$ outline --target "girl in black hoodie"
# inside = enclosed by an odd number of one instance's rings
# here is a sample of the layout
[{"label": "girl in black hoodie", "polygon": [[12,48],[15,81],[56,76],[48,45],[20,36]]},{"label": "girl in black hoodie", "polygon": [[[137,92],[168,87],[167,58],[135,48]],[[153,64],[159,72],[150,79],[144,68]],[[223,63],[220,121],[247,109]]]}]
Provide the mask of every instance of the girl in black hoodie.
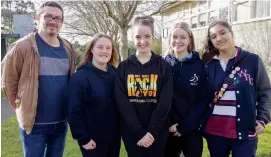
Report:
[{"label": "girl in black hoodie", "polygon": [[103,34],[96,34],[92,39],[86,50],[86,53],[76,73],[72,76],[68,86],[67,95],[69,111],[68,120],[73,138],[77,140],[83,156],[86,157],[119,157],[120,144],[119,123],[119,119],[117,115],[116,105],[114,97],[114,86],[115,70],[114,66],[117,62],[117,52],[112,39],[110,36]]},{"label": "girl in black hoodie", "polygon": [[174,84],[174,95],[172,109],[170,114],[171,120],[171,126],[169,129],[170,134],[167,142],[166,151],[166,157],[179,157],[180,152],[182,151],[186,157],[201,157],[203,148],[203,143],[201,134],[198,130],[200,122],[200,120],[203,116],[207,104],[206,93],[207,95],[206,86],[206,82],[204,70],[205,67],[203,61],[199,58],[199,54],[195,52],[194,39],[191,29],[187,23],[182,22],[174,25],[173,29],[170,34],[169,41],[169,50],[168,54],[164,59],[171,64],[172,68]]},{"label": "girl in black hoodie", "polygon": [[117,69],[115,88],[115,95],[119,112],[120,112],[121,126],[121,134],[129,157],[164,157],[164,150],[168,134],[168,125],[167,120],[169,111],[170,111],[173,92],[173,83],[170,65],[158,55],[151,51],[150,52],[154,30],[153,22],[155,22],[151,16],[136,17],[133,24],[134,36],[134,41],[137,48],[136,54],[131,55],[128,59],[120,63]]}]

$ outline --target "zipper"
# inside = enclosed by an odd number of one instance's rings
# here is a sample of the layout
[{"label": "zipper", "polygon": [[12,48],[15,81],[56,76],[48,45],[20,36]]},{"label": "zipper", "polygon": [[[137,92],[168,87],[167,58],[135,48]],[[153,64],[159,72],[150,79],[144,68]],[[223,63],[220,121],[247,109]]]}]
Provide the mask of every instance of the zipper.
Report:
[{"label": "zipper", "polygon": [[181,75],[183,62],[181,62],[180,72],[179,79],[180,80],[181,80],[180,75]]}]

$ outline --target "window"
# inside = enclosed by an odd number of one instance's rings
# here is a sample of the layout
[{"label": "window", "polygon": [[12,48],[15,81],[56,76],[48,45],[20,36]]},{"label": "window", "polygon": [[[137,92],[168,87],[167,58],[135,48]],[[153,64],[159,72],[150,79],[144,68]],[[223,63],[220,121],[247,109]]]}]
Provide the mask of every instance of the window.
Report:
[{"label": "window", "polygon": [[228,11],[228,7],[222,7],[224,8],[220,8],[219,11],[219,19],[221,20],[228,21],[228,16],[229,12]]},{"label": "window", "polygon": [[184,17],[184,13],[185,12],[182,11],[178,12],[177,17],[179,18],[183,18]]},{"label": "window", "polygon": [[189,25],[190,25],[190,18],[187,18],[182,21],[186,23]]},{"label": "window", "polygon": [[223,0],[210,0],[209,3],[209,8],[212,9],[218,9],[222,6],[220,5],[224,5],[222,4],[226,2]]},{"label": "window", "polygon": [[209,24],[216,20],[218,20],[218,11],[217,10],[215,11],[211,11],[209,14],[208,22]]},{"label": "window", "polygon": [[196,28],[197,26],[198,20],[197,16],[193,17],[192,17],[191,21],[192,23],[191,28]]},{"label": "window", "polygon": [[194,6],[192,9],[191,7],[192,15],[194,15],[198,13],[198,7],[197,6]]},{"label": "window", "polygon": [[249,17],[248,13],[250,8],[249,3],[249,1],[247,0],[239,0],[234,4],[233,5],[232,11],[233,13],[233,19],[231,20],[236,21],[244,21],[249,19]]},{"label": "window", "polygon": [[199,12],[200,12],[204,11],[208,9],[207,2],[206,0],[204,1],[199,1]]},{"label": "window", "polygon": [[258,0],[260,1],[252,1],[251,17],[252,18],[258,18],[270,16],[270,3],[271,3],[270,1],[266,1],[266,0],[265,1],[261,0],[262,1]]},{"label": "window", "polygon": [[184,17],[188,17],[190,15],[189,10],[188,8],[185,8],[183,12]]},{"label": "window", "polygon": [[206,26],[207,21],[206,23],[207,19],[207,13],[203,13],[205,14],[200,14],[199,17],[199,27],[203,27]]}]

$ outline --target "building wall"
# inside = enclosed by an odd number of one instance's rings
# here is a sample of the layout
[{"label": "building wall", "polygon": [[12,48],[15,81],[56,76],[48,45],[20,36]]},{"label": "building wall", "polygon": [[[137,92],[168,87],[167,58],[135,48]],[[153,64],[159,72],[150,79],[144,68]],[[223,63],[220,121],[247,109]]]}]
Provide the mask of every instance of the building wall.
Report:
[{"label": "building wall", "polygon": [[[271,48],[271,20],[261,20],[263,21],[245,22],[247,23],[232,24],[232,28],[234,33],[234,39],[237,46],[240,46],[255,52],[255,53],[259,53],[260,55],[265,56],[264,54],[268,55],[267,54]],[[206,39],[207,33],[207,28],[198,28],[200,29],[195,29],[194,28],[193,33],[195,37],[195,41],[196,49],[202,49],[204,43]]]},{"label": "building wall", "polygon": [[244,48],[259,54],[265,58],[270,58],[271,32],[271,0],[258,1],[248,0],[219,0],[221,1],[214,0],[204,2],[202,1],[185,2],[179,5],[162,12],[161,12],[163,24],[162,42],[162,46],[163,52],[166,52],[168,43],[169,34],[174,23],[183,21],[188,23],[192,28],[193,33],[195,37],[196,50],[202,49],[206,38],[208,26],[213,20],[224,20],[232,24],[236,45],[244,47]]}]

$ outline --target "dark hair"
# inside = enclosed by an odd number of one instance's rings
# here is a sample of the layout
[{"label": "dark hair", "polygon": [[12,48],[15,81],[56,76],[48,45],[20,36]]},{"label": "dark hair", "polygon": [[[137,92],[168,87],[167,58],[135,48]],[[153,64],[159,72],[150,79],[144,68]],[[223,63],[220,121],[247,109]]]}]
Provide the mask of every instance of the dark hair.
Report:
[{"label": "dark hair", "polygon": [[152,35],[154,35],[154,19],[150,16],[139,16],[135,18],[132,25],[133,26],[141,25],[146,26],[151,28]]},{"label": "dark hair", "polygon": [[62,12],[62,18],[64,21],[64,14],[63,9],[57,2],[53,1],[48,1],[44,3],[40,6],[40,7],[37,13],[37,15],[39,15],[43,13],[44,9],[43,8],[47,6],[50,7],[55,7],[61,10]]},{"label": "dark hair", "polygon": [[93,36],[91,41],[87,44],[85,54],[82,60],[78,66],[79,67],[80,67],[85,64],[90,60],[92,60],[93,56],[92,49],[98,40],[99,39],[103,37],[109,39],[111,41],[112,47],[112,52],[111,57],[109,61],[109,64],[113,66],[116,66],[118,62],[118,52],[115,45],[113,40],[109,35],[102,33],[98,33]]},{"label": "dark hair", "polygon": [[172,49],[171,48],[170,41],[171,43],[171,37],[174,30],[174,29],[179,28],[183,29],[188,33],[189,37],[191,40],[191,41],[188,46],[187,49],[188,52],[190,52],[194,50],[195,50],[195,46],[194,37],[190,27],[186,22],[181,22],[174,24],[174,25],[170,33],[168,41],[169,47],[168,52],[169,54],[173,54],[174,53]]},{"label": "dark hair", "polygon": [[211,60],[215,55],[219,55],[219,50],[215,48],[211,40],[210,33],[210,29],[216,25],[218,24],[223,26],[227,28],[232,34],[233,35],[232,27],[231,26],[228,22],[220,20],[218,21],[214,21],[209,25],[208,29],[208,33],[206,38],[206,42],[203,49],[204,53],[203,56],[203,60],[205,63],[209,63]]}]

